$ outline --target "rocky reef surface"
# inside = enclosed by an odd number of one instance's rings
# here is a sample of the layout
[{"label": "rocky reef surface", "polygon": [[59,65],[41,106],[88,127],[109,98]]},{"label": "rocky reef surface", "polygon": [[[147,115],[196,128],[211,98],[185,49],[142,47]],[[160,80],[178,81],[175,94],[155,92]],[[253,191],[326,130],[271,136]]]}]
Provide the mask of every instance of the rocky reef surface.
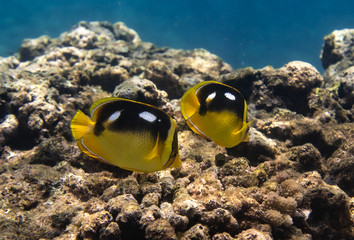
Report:
[{"label": "rocky reef surface", "polygon": [[[120,22],[113,24],[106,22],[81,22],[55,40],[46,36],[24,41],[17,55],[0,59],[0,239],[101,239],[190,239],[237,240],[256,239],[352,239],[354,235],[354,125],[353,121],[354,83],[354,30],[335,31],[326,37],[321,57],[326,72],[322,75],[310,64],[298,61],[291,62],[276,70],[269,66],[257,70],[250,68],[234,70],[218,57],[203,49],[183,50],[157,47],[140,39],[137,33]],[[74,114],[79,108],[86,113],[93,101],[108,96],[118,96],[145,102],[158,106],[172,116],[178,123],[179,152],[183,163],[182,167],[146,174],[132,172],[101,163],[81,153],[72,138],[69,125]],[[194,134],[187,126],[180,112],[179,100],[185,91],[197,83],[206,80],[216,80],[232,85],[242,92],[249,104],[248,119],[255,120],[250,130],[250,141],[229,149],[223,148]]]}]

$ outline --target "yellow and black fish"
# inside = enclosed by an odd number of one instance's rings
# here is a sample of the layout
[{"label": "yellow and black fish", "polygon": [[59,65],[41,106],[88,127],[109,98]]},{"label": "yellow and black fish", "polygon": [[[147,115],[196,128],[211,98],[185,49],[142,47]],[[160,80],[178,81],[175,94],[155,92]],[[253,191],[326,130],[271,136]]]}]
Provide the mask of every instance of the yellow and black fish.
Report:
[{"label": "yellow and black fish", "polygon": [[98,159],[104,162],[127,170],[143,172],[151,172],[161,170],[170,167],[180,167],[181,163],[178,152],[178,146],[176,128],[176,123],[171,117],[156,107],[147,104],[120,98],[104,98],[94,103],[90,109],[91,119],[79,110],[76,114],[71,122],[71,128],[73,136],[81,150],[88,155]]},{"label": "yellow and black fish", "polygon": [[219,82],[213,81],[206,81],[196,85],[187,91],[183,96],[181,100],[181,111],[189,126],[192,130],[205,138],[213,141],[221,146],[229,148],[235,146],[243,141],[248,141],[248,132],[250,122],[246,123],[247,113],[247,105],[245,100],[241,93],[237,89]]}]

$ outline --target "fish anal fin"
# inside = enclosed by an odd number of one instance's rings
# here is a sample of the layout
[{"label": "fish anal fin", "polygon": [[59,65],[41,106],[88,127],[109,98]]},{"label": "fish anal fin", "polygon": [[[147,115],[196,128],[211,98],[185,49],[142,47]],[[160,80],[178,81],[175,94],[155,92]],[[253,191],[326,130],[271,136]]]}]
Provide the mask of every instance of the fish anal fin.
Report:
[{"label": "fish anal fin", "polygon": [[97,118],[96,110],[102,105],[103,105],[112,101],[122,100],[120,98],[112,97],[107,97],[109,98],[105,98],[98,100],[92,104],[90,108],[90,112],[91,118],[95,121]]},{"label": "fish anal fin", "polygon": [[82,144],[82,140],[78,140],[80,141],[77,141],[77,146],[78,144],[79,149],[87,155],[96,159],[100,159],[95,155],[91,153],[91,152],[87,150],[85,146]]},{"label": "fish anal fin", "polygon": [[211,140],[209,136],[208,136],[200,129],[193,123],[195,122],[200,123],[204,120],[200,119],[203,118],[197,113],[195,113],[186,121],[188,126],[196,133],[208,140]]}]

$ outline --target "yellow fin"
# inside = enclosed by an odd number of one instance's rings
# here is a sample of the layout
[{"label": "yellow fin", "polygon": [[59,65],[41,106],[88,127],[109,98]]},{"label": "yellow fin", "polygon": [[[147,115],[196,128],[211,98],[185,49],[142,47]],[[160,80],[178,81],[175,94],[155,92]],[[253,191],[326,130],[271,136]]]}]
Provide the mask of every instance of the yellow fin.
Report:
[{"label": "yellow fin", "polygon": [[247,127],[244,129],[244,135],[245,133],[243,140],[241,141],[245,142],[248,142],[249,140],[249,129],[251,125],[254,121],[254,120],[249,121],[251,122],[245,123],[247,124],[243,127]]},{"label": "yellow fin", "polygon": [[95,112],[99,107],[109,102],[114,101],[121,100],[120,98],[112,97],[107,97],[109,98],[104,98],[99,100],[95,102],[91,105],[90,110],[91,119],[94,121],[97,119]]},{"label": "yellow fin", "polygon": [[199,87],[205,84],[205,82],[202,82],[189,89],[181,98],[180,107],[182,114],[186,120],[190,118],[193,114],[197,113],[200,106],[199,100],[198,99],[195,93]]},{"label": "yellow fin", "polygon": [[81,140],[77,142],[77,144],[80,150],[89,156],[90,156],[101,161],[105,163],[110,163],[106,161],[104,161],[100,158],[92,153],[83,145],[82,140]]},{"label": "yellow fin", "polygon": [[200,106],[200,105],[196,96],[194,95],[188,94],[184,96],[181,101],[181,110],[182,114],[186,120],[187,120],[197,113]]},{"label": "yellow fin", "polygon": [[253,121],[251,121],[242,126],[244,127],[242,127],[240,130],[234,132],[233,134],[234,138],[230,146],[225,146],[228,147],[233,147],[237,145],[242,142],[247,142],[249,140],[249,136],[248,133],[250,125]]},{"label": "yellow fin", "polygon": [[179,157],[178,153],[174,156],[176,157],[169,157],[171,158],[167,161],[163,167],[163,169],[171,168],[175,168],[183,166],[182,165],[182,163]]},{"label": "yellow fin", "polygon": [[71,122],[71,125],[70,125],[73,137],[76,140],[78,140],[92,131],[94,124],[89,117],[84,114],[80,109],[75,115]]},{"label": "yellow fin", "polygon": [[117,101],[125,101],[132,102],[144,105],[158,109],[157,107],[152,105],[136,101],[128,99],[113,97],[107,97],[109,98],[105,98],[95,101],[90,108],[90,112],[91,118],[93,121],[96,121],[97,117],[97,113],[96,110],[100,108],[103,105],[110,102]]},{"label": "yellow fin", "polygon": [[174,160],[174,161],[170,167],[173,168],[181,167],[182,165],[182,163],[178,154],[177,154]]}]

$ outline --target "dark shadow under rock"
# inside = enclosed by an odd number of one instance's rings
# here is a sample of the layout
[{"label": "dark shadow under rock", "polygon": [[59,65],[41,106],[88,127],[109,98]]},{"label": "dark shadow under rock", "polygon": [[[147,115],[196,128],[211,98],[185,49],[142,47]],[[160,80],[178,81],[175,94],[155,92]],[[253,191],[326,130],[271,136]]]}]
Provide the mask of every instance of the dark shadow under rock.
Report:
[{"label": "dark shadow under rock", "polygon": [[330,234],[335,239],[350,239],[351,233],[348,228],[352,223],[351,217],[348,210],[349,208],[349,199],[347,195],[341,190],[338,187],[325,185],[321,187],[312,189],[306,192],[304,198],[304,203],[309,205],[311,212],[307,221],[308,222],[311,233],[315,235],[319,238],[326,239]]}]

